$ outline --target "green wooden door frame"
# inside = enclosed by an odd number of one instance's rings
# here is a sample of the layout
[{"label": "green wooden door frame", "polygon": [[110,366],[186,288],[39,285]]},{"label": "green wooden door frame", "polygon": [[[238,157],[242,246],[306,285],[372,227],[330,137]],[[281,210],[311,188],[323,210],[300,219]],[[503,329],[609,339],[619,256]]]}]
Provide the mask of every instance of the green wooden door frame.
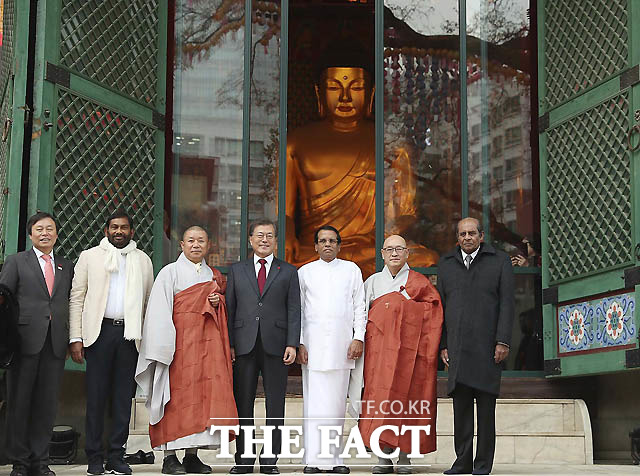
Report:
[{"label": "green wooden door frame", "polygon": [[[153,136],[155,163],[154,174],[153,219],[153,257],[154,267],[157,272],[162,264],[164,177],[164,116],[166,101],[167,30],[168,0],[157,0],[157,44],[152,46],[156,51],[156,85],[154,102],[150,103],[125,93],[82,72],[61,64],[60,52],[61,40],[61,10],[64,0],[45,0],[38,3],[36,38],[34,84],[34,122],[31,152],[28,203],[28,212],[32,213],[37,209],[52,210],[54,206],[54,169],[56,161],[56,135],[58,131],[58,101],[61,95],[68,93],[88,101],[97,106],[122,115],[138,124],[154,129]],[[96,243],[83,243],[88,247]]]},{"label": "green wooden door frame", "polygon": [[[107,62],[94,63],[92,71],[82,62],[76,64],[69,52],[87,54],[82,48],[87,36],[82,24],[93,12],[77,13],[85,4],[73,4],[66,0],[40,0],[37,11],[34,80],[34,117],[32,134],[27,213],[40,209],[54,212],[64,201],[68,211],[84,193],[89,211],[78,211],[79,218],[71,230],[69,220],[61,224],[60,236],[69,239],[63,252],[70,257],[68,248],[73,245],[76,252],[96,245],[95,237],[102,229],[105,212],[123,202],[129,207],[138,205],[146,224],[134,223],[138,238],[145,234],[149,238],[138,245],[148,251],[153,250],[153,262],[156,273],[162,266],[164,182],[164,118],[166,99],[167,31],[168,0],[139,3],[137,8],[123,0],[104,1],[98,7],[110,11],[126,11],[128,16],[115,18],[103,26],[99,34],[108,35],[109,29],[132,28],[126,33],[143,44],[149,30],[141,31],[140,15],[153,24],[156,44],[149,44],[147,57],[138,57],[148,72],[141,81],[138,75],[135,83],[105,78],[99,73]],[[131,54],[130,45],[117,44],[110,50],[102,46],[109,65],[129,71],[131,67],[121,55]],[[63,8],[68,8],[66,20],[78,18],[72,41],[62,42]],[[66,173],[74,177],[74,181],[62,184],[56,193],[55,174],[59,161],[65,161]],[[113,187],[122,187],[121,194],[108,195],[100,187],[108,183]],[[84,366],[68,361],[66,369],[83,370]],[[108,160],[117,164],[101,172],[96,171]],[[62,47],[67,48],[70,67],[61,56]],[[89,231],[81,223],[86,216],[92,227]],[[73,144],[61,143],[65,138],[74,137]],[[153,179],[138,185],[141,177],[152,177]],[[125,84],[128,90],[116,88],[115,84]],[[93,176],[88,180],[82,174],[91,172]],[[136,218],[136,211],[130,208],[130,212]],[[147,197],[144,191],[153,191]],[[140,71],[131,71],[132,76]]]},{"label": "green wooden door frame", "polygon": [[[625,293],[637,302],[640,288],[632,282],[625,280],[625,272],[640,264],[639,254],[627,249],[628,257],[610,265],[558,278],[553,276],[550,266],[552,260],[550,238],[552,232],[549,196],[551,188],[546,178],[555,172],[547,163],[551,149],[550,134],[560,134],[573,124],[605,108],[612,112],[616,103],[621,104],[628,100],[628,111],[625,125],[632,125],[634,120],[634,110],[640,110],[640,85],[625,80],[634,75],[634,69],[640,62],[640,9],[636,2],[629,0],[627,6],[628,56],[626,66],[611,74],[603,75],[602,79],[561,101],[557,101],[551,106],[548,101],[546,51],[547,25],[552,19],[545,18],[545,4],[552,0],[541,0],[538,8],[539,78],[540,150],[540,197],[543,268],[542,272],[545,372],[548,377],[559,377],[598,374],[628,370],[639,366],[638,359],[639,355],[637,331],[640,327],[640,320],[635,312],[635,334],[626,346],[611,345],[612,349],[592,347],[584,351],[567,351],[567,347],[560,348],[560,334],[565,331],[559,328],[561,311],[585,305],[584,309],[593,309],[592,304],[603,303],[601,299]],[[629,155],[630,165],[630,227],[631,249],[640,241],[640,231],[637,218],[640,207],[640,169],[639,165],[640,151]],[[589,223],[601,232],[602,240],[607,240],[604,236],[605,224]],[[599,137],[595,130],[594,143]],[[618,133],[627,132],[618,127]],[[578,150],[572,149],[572,153],[579,154]]]},{"label": "green wooden door frame", "polygon": [[9,139],[9,149],[7,169],[7,199],[5,217],[5,233],[3,238],[5,241],[4,256],[18,252],[18,250],[22,171],[24,132],[24,125],[27,121],[29,112],[26,107],[27,79],[27,62],[29,50],[29,35],[30,1],[14,1],[14,46],[13,69],[14,73],[11,112],[10,116],[12,121]]}]

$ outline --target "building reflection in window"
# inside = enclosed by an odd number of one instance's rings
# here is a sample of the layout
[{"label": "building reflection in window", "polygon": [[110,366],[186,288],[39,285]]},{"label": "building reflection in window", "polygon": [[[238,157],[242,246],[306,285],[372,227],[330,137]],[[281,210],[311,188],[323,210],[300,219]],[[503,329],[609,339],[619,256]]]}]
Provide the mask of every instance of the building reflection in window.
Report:
[{"label": "building reflection in window", "polygon": [[532,135],[532,122],[537,106],[535,35],[531,33],[529,0],[468,0],[467,5],[467,38],[468,66],[467,70],[469,151],[469,205],[471,213],[480,218],[493,244],[512,255],[526,257],[526,263],[518,260],[521,266],[536,266],[538,262],[527,248],[525,241],[535,242],[534,234],[539,228],[537,198],[537,178],[534,174],[538,167],[537,156],[537,130]]},{"label": "building reflection in window", "polygon": [[249,222],[263,217],[277,221],[278,188],[279,139],[280,102],[280,2],[254,1],[252,3],[252,17],[250,87],[250,125],[249,164],[249,190],[248,213]]},{"label": "building reflection in window", "polygon": [[240,0],[227,1],[215,0],[181,0],[176,3],[173,108],[173,175],[172,180],[171,243],[166,252],[165,261],[174,260],[179,250],[180,233],[189,225],[200,224],[207,227],[213,244],[208,258],[210,265],[227,266],[240,258],[241,214],[243,69],[244,2]]},{"label": "building reflection in window", "polygon": [[461,217],[460,108],[459,38],[457,24],[458,12],[454,2],[441,2],[436,10],[431,2],[409,3],[403,0],[386,0],[384,16],[384,92],[385,235],[399,233],[407,238],[412,251],[409,262],[413,267],[427,267],[436,264],[439,255],[451,248],[455,241],[455,225]]}]

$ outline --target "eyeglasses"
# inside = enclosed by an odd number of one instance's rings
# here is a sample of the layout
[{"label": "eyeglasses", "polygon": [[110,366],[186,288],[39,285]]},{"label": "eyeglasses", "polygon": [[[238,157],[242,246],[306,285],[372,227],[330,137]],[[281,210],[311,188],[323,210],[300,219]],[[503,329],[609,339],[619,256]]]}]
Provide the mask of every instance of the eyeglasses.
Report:
[{"label": "eyeglasses", "polygon": [[334,245],[338,243],[337,239],[319,239],[318,242],[318,244],[322,245],[329,244]]},{"label": "eyeglasses", "polygon": [[409,248],[401,246],[397,246],[395,247],[388,247],[381,249],[385,252],[391,254],[395,251],[398,255],[399,254],[407,250]]},{"label": "eyeglasses", "polygon": [[268,234],[261,233],[257,233],[259,234],[253,235],[259,240],[261,240],[266,239],[270,241],[274,239],[275,237],[276,236],[272,233],[266,233]]}]

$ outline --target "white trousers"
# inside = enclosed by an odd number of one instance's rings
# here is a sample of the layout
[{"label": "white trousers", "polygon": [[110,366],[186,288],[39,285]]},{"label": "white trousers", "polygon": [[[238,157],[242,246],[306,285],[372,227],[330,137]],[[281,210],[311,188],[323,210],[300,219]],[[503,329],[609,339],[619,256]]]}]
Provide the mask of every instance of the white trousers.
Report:
[{"label": "white trousers", "polygon": [[[303,394],[303,427],[304,449],[303,464],[325,470],[329,470],[336,466],[344,465],[339,455],[343,446],[342,436],[344,424],[350,369],[322,371],[309,370],[303,364],[302,368]],[[339,447],[330,447],[331,458],[320,458],[321,450],[321,435],[319,426],[337,426],[341,428],[339,438]],[[332,432],[329,436],[334,437],[336,433]]]}]

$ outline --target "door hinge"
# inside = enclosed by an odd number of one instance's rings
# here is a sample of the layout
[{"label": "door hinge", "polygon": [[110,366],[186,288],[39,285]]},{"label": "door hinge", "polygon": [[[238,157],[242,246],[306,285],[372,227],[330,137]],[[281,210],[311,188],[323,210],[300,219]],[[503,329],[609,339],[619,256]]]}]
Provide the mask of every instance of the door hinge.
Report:
[{"label": "door hinge", "polygon": [[639,82],[640,82],[640,70],[639,65],[636,65],[623,72],[620,76],[620,91]]},{"label": "door hinge", "polygon": [[554,304],[554,305],[558,303],[558,286],[553,286],[542,290],[542,303],[545,304]]},{"label": "door hinge", "polygon": [[70,85],[70,72],[58,66],[51,63],[47,62],[46,66],[45,79],[46,80],[55,84],[58,84],[69,89]]},{"label": "door hinge", "polygon": [[560,359],[548,359],[544,361],[544,372],[546,376],[553,375],[561,375],[561,363]]},{"label": "door hinge", "polygon": [[640,283],[640,267],[629,268],[624,270],[625,289],[629,289],[633,288]]},{"label": "door hinge", "polygon": [[31,112],[32,112],[28,105],[24,105],[17,108],[20,109],[24,111],[24,123],[26,126],[29,122],[31,118]]},{"label": "door hinge", "polygon": [[625,351],[625,368],[636,368],[640,367],[640,349],[634,349]]},{"label": "door hinge", "polygon": [[6,117],[3,128],[1,140],[3,144],[4,143],[7,142],[12,123],[13,122],[11,118],[10,117]]}]

